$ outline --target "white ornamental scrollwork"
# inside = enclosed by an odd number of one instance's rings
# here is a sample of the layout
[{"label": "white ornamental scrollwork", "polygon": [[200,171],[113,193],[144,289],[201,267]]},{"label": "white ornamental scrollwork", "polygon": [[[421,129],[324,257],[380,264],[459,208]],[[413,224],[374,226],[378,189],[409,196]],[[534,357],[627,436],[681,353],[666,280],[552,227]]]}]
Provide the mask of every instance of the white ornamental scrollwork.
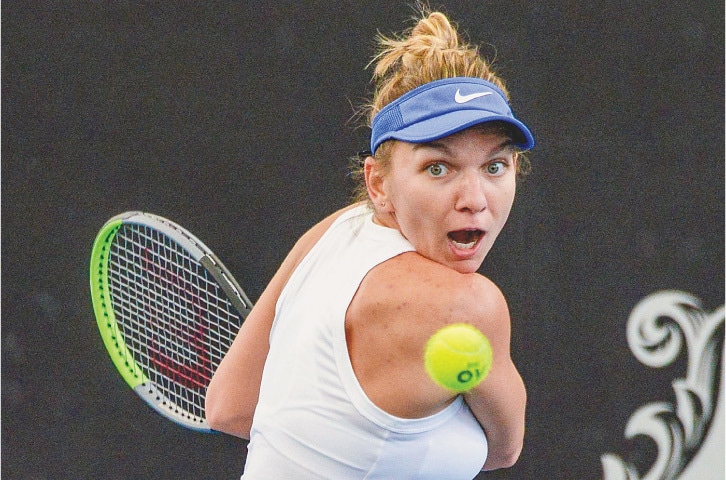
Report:
[{"label": "white ornamental scrollwork", "polygon": [[685,378],[674,379],[675,405],[665,402],[654,402],[639,408],[630,418],[625,429],[625,438],[630,439],[640,435],[649,437],[657,445],[657,457],[650,469],[641,477],[633,464],[614,454],[601,455],[601,460],[605,480],[675,480],[682,473],[699,449],[707,434],[713,418],[719,388],[718,367],[723,358],[723,342],[724,306],[710,313],[704,312],[698,299],[691,295],[680,291],[662,291],[648,296],[638,303],[631,313],[627,326],[627,337],[630,348],[636,358],[648,367],[659,368],[671,364],[678,356],[685,341],[687,356],[687,370]]}]

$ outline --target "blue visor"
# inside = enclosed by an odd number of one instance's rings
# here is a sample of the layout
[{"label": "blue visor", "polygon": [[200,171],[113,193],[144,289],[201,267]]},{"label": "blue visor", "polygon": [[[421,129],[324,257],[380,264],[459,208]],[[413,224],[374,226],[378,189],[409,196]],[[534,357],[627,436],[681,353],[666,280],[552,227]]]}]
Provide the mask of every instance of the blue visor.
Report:
[{"label": "blue visor", "polygon": [[414,143],[424,143],[445,137],[477,124],[494,121],[503,121],[514,126],[514,144],[523,150],[530,150],[534,145],[534,138],[527,126],[515,118],[503,92],[493,84],[482,79],[470,77],[457,77],[430,82],[408,92],[384,107],[372,120],[371,153],[375,151],[382,142],[393,139]]}]

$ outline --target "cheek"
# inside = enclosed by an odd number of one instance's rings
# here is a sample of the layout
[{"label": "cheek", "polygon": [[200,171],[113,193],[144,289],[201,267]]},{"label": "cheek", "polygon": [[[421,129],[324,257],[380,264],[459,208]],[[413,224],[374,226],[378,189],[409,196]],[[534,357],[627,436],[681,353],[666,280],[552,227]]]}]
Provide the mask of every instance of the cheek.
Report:
[{"label": "cheek", "polygon": [[442,205],[445,201],[441,193],[421,185],[414,181],[408,180],[398,184],[393,192],[393,204],[396,210],[397,216],[405,216],[410,223],[417,224],[423,224],[430,220],[435,216],[438,206]]},{"label": "cheek", "polygon": [[396,211],[402,214],[406,210],[414,208],[421,198],[426,192],[421,189],[417,184],[415,180],[406,175],[394,170],[387,179],[386,184],[386,193]]},{"label": "cheek", "polygon": [[516,178],[513,174],[512,177],[505,182],[501,187],[497,195],[498,199],[497,200],[499,204],[508,209],[510,209],[513,204],[516,192]]},{"label": "cheek", "polygon": [[396,220],[404,235],[411,241],[415,239],[423,239],[426,235],[430,235],[441,222],[441,206],[445,200],[440,195],[430,189],[420,188],[413,182],[409,181],[392,190],[391,200]]},{"label": "cheek", "polygon": [[503,221],[506,221],[512,209],[515,197],[516,189],[514,185],[505,191],[504,191],[500,199],[500,205],[499,209],[503,217]]}]

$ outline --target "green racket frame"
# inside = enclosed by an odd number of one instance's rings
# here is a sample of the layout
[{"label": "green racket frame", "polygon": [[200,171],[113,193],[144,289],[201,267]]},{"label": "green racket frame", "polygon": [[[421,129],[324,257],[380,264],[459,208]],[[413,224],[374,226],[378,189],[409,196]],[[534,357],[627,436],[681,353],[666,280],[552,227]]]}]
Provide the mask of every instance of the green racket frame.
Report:
[{"label": "green racket frame", "polygon": [[[90,290],[94,312],[103,342],[115,366],[127,384],[156,411],[171,420],[187,428],[208,433],[213,432],[209,427],[203,414],[203,404],[197,406],[202,412],[192,412],[187,408],[182,408],[165,394],[145,372],[145,368],[134,359],[134,354],[128,347],[114,310],[114,299],[109,280],[109,267],[111,259],[111,248],[117,235],[124,225],[135,224],[151,228],[180,246],[211,275],[224,292],[228,301],[239,315],[240,321],[237,329],[252,308],[252,303],[230,273],[219,260],[201,241],[186,230],[171,221],[158,216],[143,212],[132,211],[115,216],[104,225],[97,235],[91,252],[90,269]],[[232,340],[231,335],[226,334],[224,343],[223,348],[228,348]],[[165,332],[166,335],[172,336],[175,332]]]},{"label": "green racket frame", "polygon": [[128,385],[133,389],[149,381],[136,362],[130,361],[133,357],[123,340],[123,336],[119,329],[112,306],[108,278],[109,261],[110,257],[109,250],[113,239],[124,222],[120,217],[108,222],[99,233],[92,249],[90,276],[92,301],[97,322],[103,341],[114,364]]}]

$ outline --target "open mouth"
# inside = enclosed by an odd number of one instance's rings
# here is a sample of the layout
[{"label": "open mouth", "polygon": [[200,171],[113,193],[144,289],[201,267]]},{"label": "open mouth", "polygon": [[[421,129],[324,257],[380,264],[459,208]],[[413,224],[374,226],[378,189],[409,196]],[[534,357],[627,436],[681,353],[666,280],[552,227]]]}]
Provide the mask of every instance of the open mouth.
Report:
[{"label": "open mouth", "polygon": [[482,237],[484,233],[483,231],[475,229],[467,229],[450,232],[448,233],[448,237],[456,248],[464,250],[472,249]]}]

